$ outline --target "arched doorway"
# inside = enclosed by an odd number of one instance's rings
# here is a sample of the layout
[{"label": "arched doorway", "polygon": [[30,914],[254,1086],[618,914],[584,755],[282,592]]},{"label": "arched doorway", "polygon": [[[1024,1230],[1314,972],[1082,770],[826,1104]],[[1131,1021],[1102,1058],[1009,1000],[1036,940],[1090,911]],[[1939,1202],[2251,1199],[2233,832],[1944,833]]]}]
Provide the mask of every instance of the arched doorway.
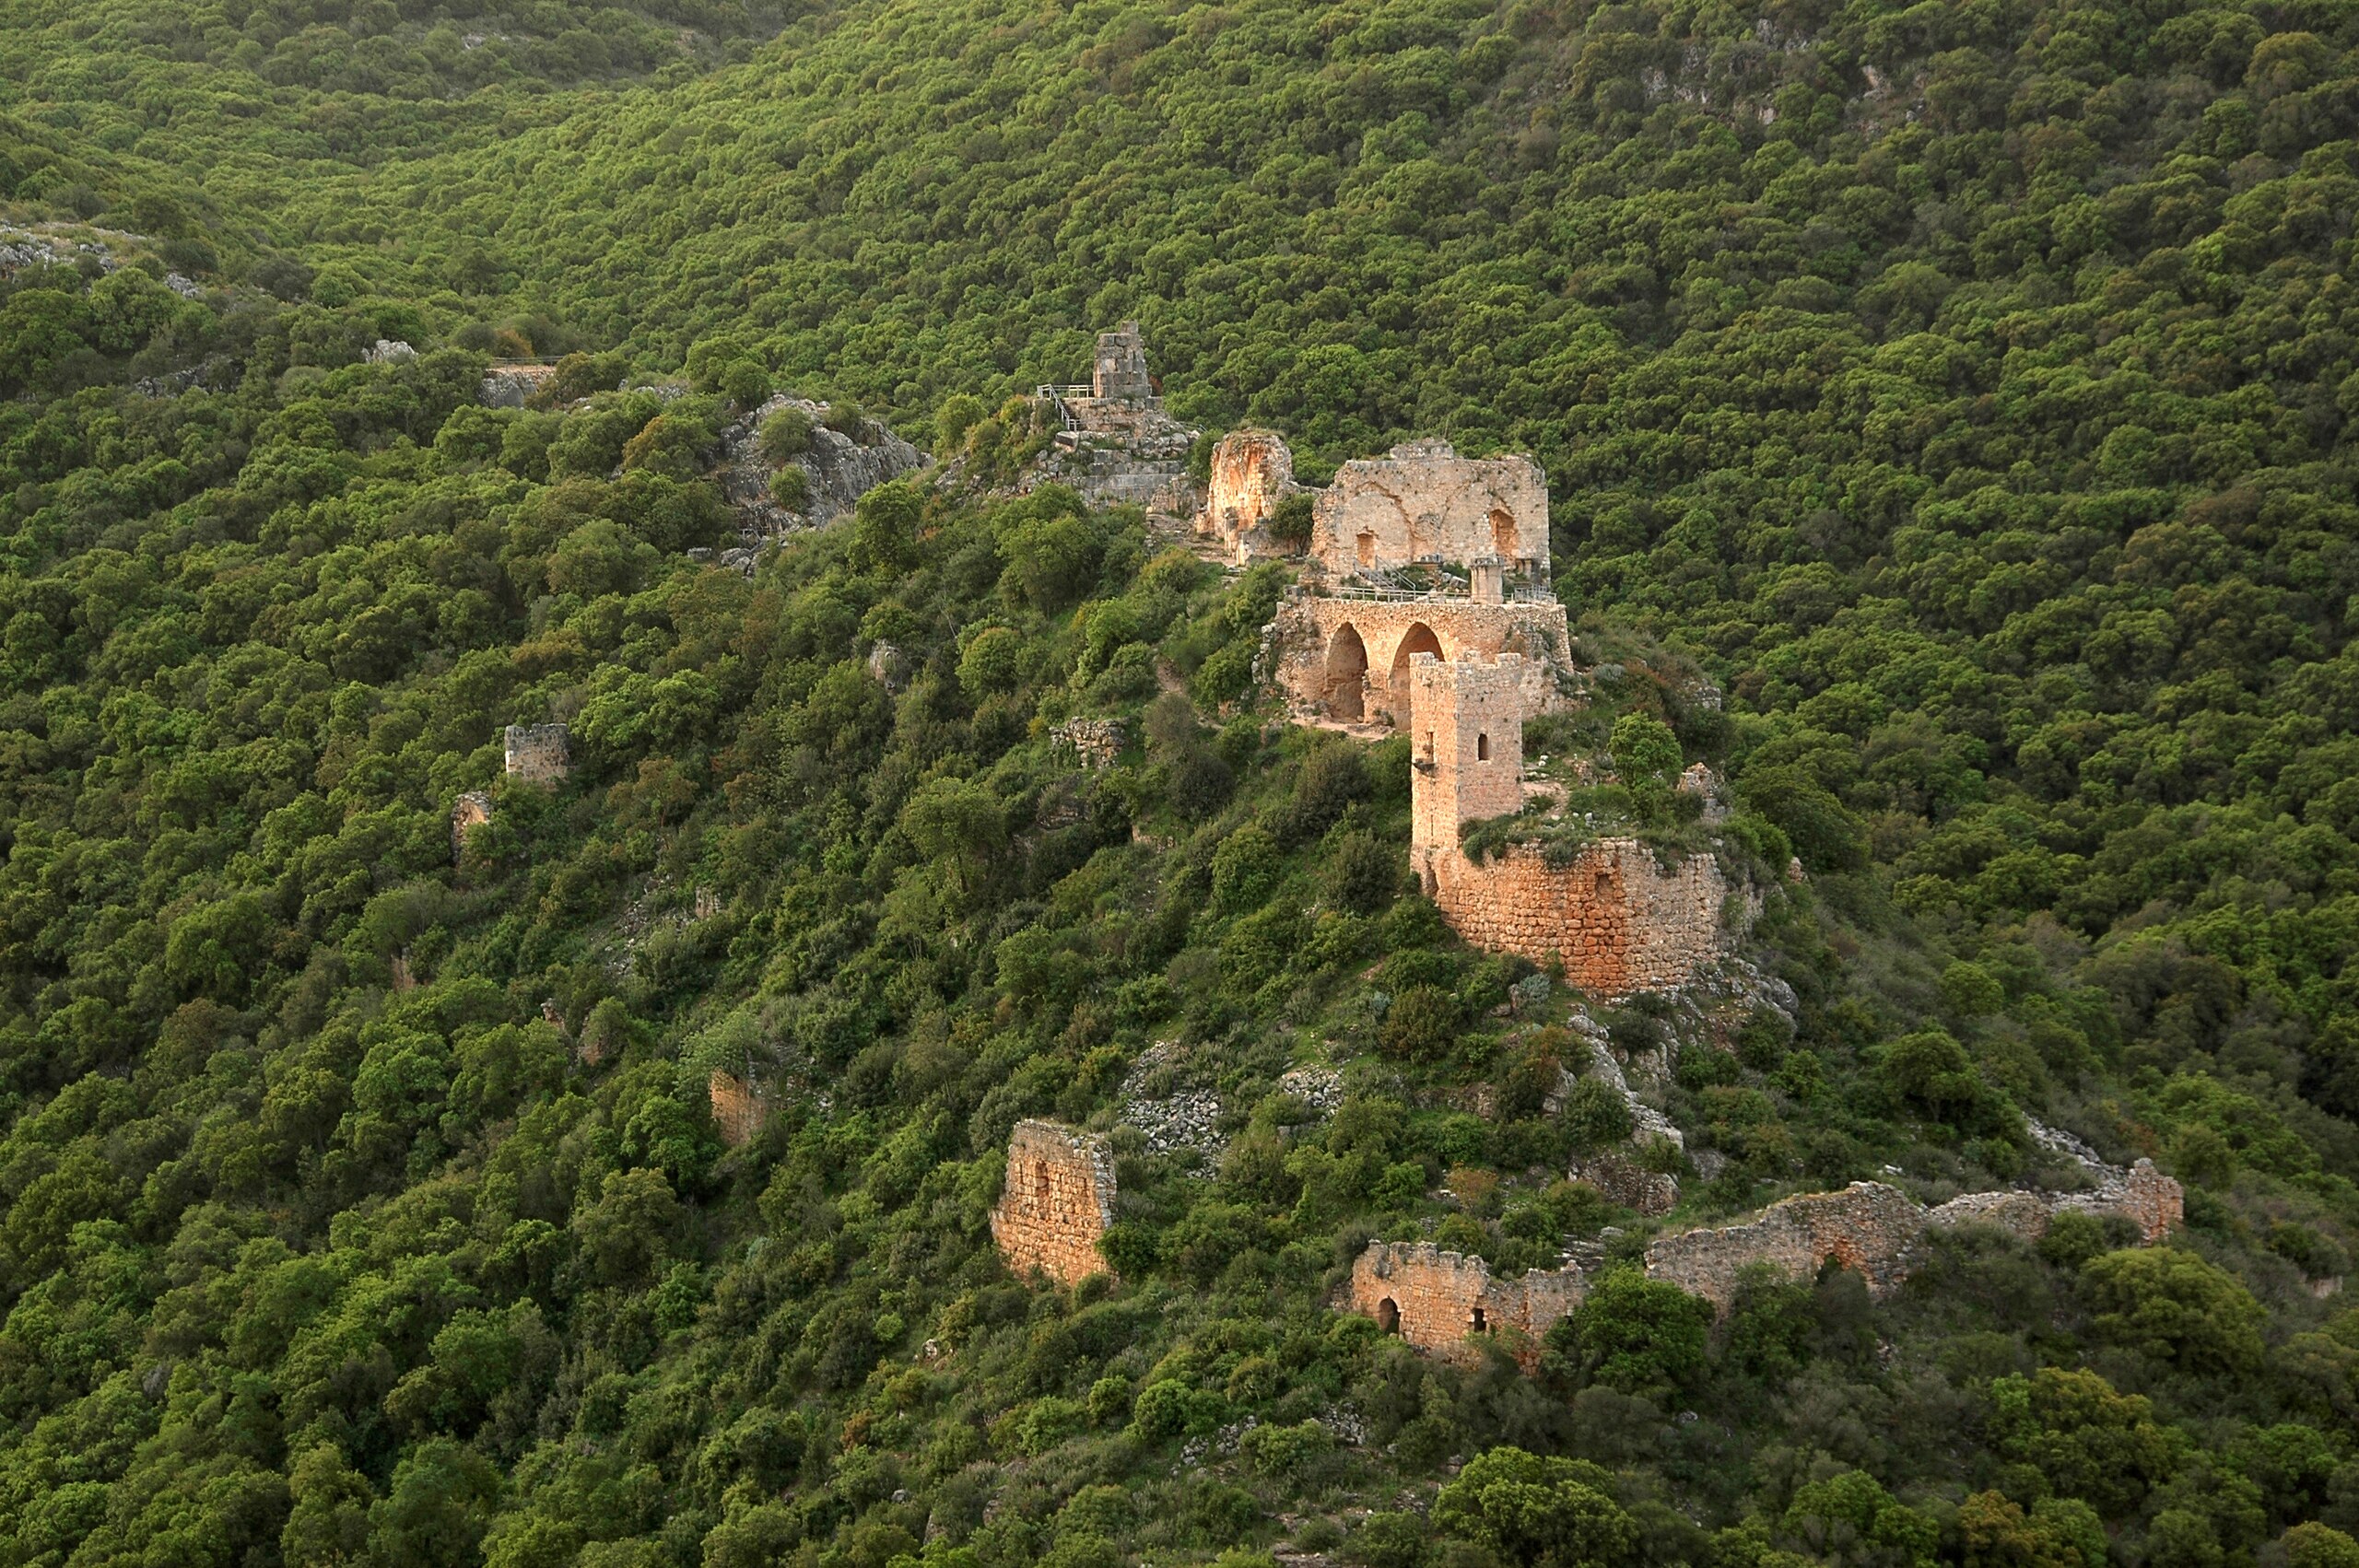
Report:
[{"label": "arched doorway", "polygon": [[1399,642],[1389,676],[1388,692],[1395,725],[1406,727],[1411,720],[1411,689],[1410,672],[1412,658],[1418,653],[1428,653],[1438,659],[1443,658],[1443,649],[1437,634],[1424,623],[1418,622],[1410,626]]},{"label": "arched doorway", "polygon": [[1504,509],[1494,509],[1489,515],[1494,554],[1511,564],[1520,557],[1520,540],[1517,523],[1512,514]]},{"label": "arched doorway", "polygon": [[1382,1332],[1389,1335],[1398,1333],[1400,1329],[1400,1316],[1396,1303],[1392,1298],[1387,1297],[1378,1303],[1377,1320]]},{"label": "arched doorway", "polygon": [[1347,622],[1333,634],[1326,657],[1322,685],[1322,699],[1329,712],[1336,717],[1356,721],[1365,717],[1365,676],[1368,662],[1364,641],[1355,627]]}]

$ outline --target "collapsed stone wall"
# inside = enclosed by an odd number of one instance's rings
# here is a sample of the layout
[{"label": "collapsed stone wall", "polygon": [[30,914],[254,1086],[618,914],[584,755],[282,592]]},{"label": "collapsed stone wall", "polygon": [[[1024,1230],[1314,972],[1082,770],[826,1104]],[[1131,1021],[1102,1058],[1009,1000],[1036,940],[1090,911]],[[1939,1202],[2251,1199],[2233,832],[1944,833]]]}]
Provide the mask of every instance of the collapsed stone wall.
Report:
[{"label": "collapsed stone wall", "polygon": [[1423,861],[1430,895],[1453,929],[1473,946],[1519,954],[1540,964],[1561,962],[1566,981],[1602,1000],[1619,1000],[1642,992],[1677,989],[1720,955],[1725,942],[1720,913],[1731,889],[1711,855],[1689,855],[1668,872],[1661,868],[1653,848],[1631,837],[1595,841],[1564,865],[1552,864],[1535,845],[1517,845],[1479,864],[1453,846],[1434,848]]},{"label": "collapsed stone wall", "polygon": [[1110,1270],[1096,1244],[1113,1223],[1116,1187],[1110,1147],[1105,1138],[1042,1119],[1018,1122],[1010,1139],[1003,1193],[990,1214],[993,1238],[1010,1270],[1020,1276],[1037,1271],[1065,1286]]},{"label": "collapsed stone wall", "polygon": [[463,857],[466,834],[475,826],[487,825],[492,820],[493,810],[491,797],[484,791],[469,791],[462,794],[454,801],[451,815],[452,859],[455,865]]},{"label": "collapsed stone wall", "polygon": [[1059,751],[1069,753],[1086,769],[1101,769],[1113,765],[1126,741],[1126,729],[1120,718],[1072,719],[1051,728],[1051,741]]},{"label": "collapsed stone wall", "polygon": [[511,778],[532,783],[553,783],[564,780],[569,774],[569,727],[561,722],[534,726],[509,725],[504,733],[505,773]]},{"label": "collapsed stone wall", "polygon": [[1544,579],[1549,570],[1548,499],[1544,475],[1536,462],[1520,455],[1480,459],[1459,457],[1446,440],[1419,440],[1396,445],[1383,459],[1353,460],[1341,465],[1328,488],[1316,493],[1310,556],[1328,572],[1344,576],[1363,569],[1396,568],[1428,559],[1464,562],[1493,556]]},{"label": "collapsed stone wall", "polygon": [[769,1112],[768,1098],[757,1085],[718,1069],[710,1075],[708,1088],[710,1114],[722,1142],[730,1148],[742,1147],[757,1134]]},{"label": "collapsed stone wall", "polygon": [[[2110,1167],[2095,1191],[2070,1194],[2021,1190],[1968,1194],[1931,1210],[1884,1182],[1858,1182],[1840,1191],[1798,1195],[1771,1205],[1751,1221],[1659,1236],[1644,1250],[1643,1271],[1649,1279],[1668,1281],[1727,1312],[1743,1273],[1763,1264],[1788,1281],[1812,1280],[1828,1260],[1860,1274],[1873,1294],[1887,1294],[1907,1281],[1923,1237],[1930,1229],[1981,1223],[2035,1241],[2064,1212],[2118,1215],[2131,1221],[2144,1245],[2159,1244],[2183,1219],[2183,1188],[2142,1158],[2127,1172]],[[1578,1264],[1529,1272],[1515,1281],[1495,1280],[1483,1260],[1421,1243],[1375,1242],[1356,1260],[1344,1305],[1426,1352],[1456,1359],[1478,1354],[1467,1335],[1506,1329],[1506,1347],[1528,1371],[1535,1364],[1539,1340],[1585,1297],[1590,1270]]]},{"label": "collapsed stone wall", "polygon": [[1567,692],[1574,668],[1566,608],[1555,601],[1483,603],[1467,598],[1392,601],[1305,594],[1283,603],[1264,633],[1263,674],[1282,691],[1294,716],[1359,721],[1389,718],[1404,730],[1411,719],[1409,661],[1418,651],[1431,651],[1446,662],[1472,655],[1489,662],[1510,651],[1522,659],[1518,673],[1524,717],[1568,710],[1577,704]]}]

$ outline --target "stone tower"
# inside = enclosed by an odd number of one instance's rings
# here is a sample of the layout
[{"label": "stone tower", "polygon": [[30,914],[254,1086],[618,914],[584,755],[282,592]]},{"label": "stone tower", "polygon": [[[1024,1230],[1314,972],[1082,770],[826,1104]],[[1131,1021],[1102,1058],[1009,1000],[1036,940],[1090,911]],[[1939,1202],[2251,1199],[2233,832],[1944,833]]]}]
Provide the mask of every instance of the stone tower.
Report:
[{"label": "stone tower", "polygon": [[1098,400],[1144,401],[1156,397],[1155,388],[1148,370],[1142,333],[1136,322],[1125,322],[1119,329],[1099,334],[1093,361],[1092,395]]},{"label": "stone tower", "polygon": [[1436,886],[1436,859],[1456,855],[1462,824],[1511,813],[1522,809],[1521,747],[1523,661],[1514,653],[1501,653],[1496,663],[1443,661],[1423,652],[1411,658],[1410,726],[1413,774],[1413,860],[1429,894]]}]

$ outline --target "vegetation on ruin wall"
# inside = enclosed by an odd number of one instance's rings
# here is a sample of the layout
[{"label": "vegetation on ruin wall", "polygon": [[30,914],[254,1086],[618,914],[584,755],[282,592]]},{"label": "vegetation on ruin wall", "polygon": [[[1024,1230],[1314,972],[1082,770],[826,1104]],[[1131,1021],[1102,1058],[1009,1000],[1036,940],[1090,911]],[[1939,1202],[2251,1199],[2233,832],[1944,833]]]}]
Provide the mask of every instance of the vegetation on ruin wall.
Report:
[{"label": "vegetation on ruin wall", "polygon": [[[0,200],[147,236],[129,271],[27,268],[0,284],[0,771],[8,836],[0,884],[0,1555],[23,1563],[887,1563],[905,1553],[999,1568],[1335,1545],[1374,1568],[1623,1562],[2341,1562],[2359,1523],[2359,1319],[2309,1287],[2345,1271],[2353,1212],[2350,596],[2352,41],[2326,7],[1812,7],[873,6],[784,11],[123,4],[12,7],[0,97]],[[1899,1166],[1931,1192],[2064,1175],[2024,1137],[2030,1110],[2190,1182],[2186,1244],[2144,1254],[2076,1225],[2037,1248],[1950,1236],[1889,1304],[1845,1281],[1755,1291],[1723,1326],[1625,1275],[1557,1332],[1539,1378],[1427,1364],[1323,1304],[1361,1238],[1426,1234],[1512,1272],[1618,1219],[1552,1172],[1628,1129],[1602,1083],[1543,1103],[1586,1054],[1555,999],[1501,1015],[1519,968],[1460,950],[1402,886],[1408,757],[1285,733],[1242,699],[1274,578],[1224,582],[1056,494],[991,508],[893,489],[745,578],[684,559],[729,526],[699,474],[720,421],[771,386],[855,396],[1000,468],[1039,431],[986,415],[1009,391],[1078,372],[1092,329],[1140,315],[1182,412],[1285,428],[1313,466],[1416,430],[1537,451],[1559,486],[1557,560],[1608,714],[1660,717],[1811,872],[1769,900],[1759,955],[1801,1004],[1677,1060],[1688,1219]],[[1217,1087],[1234,1141],[1210,1173],[1121,1136],[1121,1287],[1060,1297],[1007,1281],[983,1223],[1007,1128],[1023,1114],[1105,1118],[1132,1061],[1168,1039],[1148,1092]],[[568,414],[473,407],[485,354],[583,347],[698,383],[683,404],[611,392]],[[724,1155],[703,1110],[705,1074],[749,1061],[781,1086],[773,1128]],[[551,794],[498,784],[501,724],[567,717],[580,772]],[[1055,760],[1044,728],[1070,712],[1130,717],[1133,751],[1086,778]],[[1348,1096],[1324,1121],[1274,1081],[1332,1040]],[[488,785],[497,815],[449,865],[450,801]],[[1641,1053],[1680,1023],[1652,1003],[1608,1020]],[[1698,716],[1690,661],[1723,681],[1726,720]],[[889,692],[864,667],[881,639],[914,672]],[[388,334],[428,350],[407,365],[360,362]],[[780,26],[751,64],[698,72]]]}]

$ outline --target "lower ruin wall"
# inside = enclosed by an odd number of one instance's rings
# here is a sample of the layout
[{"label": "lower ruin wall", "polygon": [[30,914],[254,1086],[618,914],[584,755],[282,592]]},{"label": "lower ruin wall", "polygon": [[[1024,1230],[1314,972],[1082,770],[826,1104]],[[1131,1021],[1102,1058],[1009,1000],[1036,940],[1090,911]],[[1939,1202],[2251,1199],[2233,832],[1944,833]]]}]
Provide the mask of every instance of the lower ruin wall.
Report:
[{"label": "lower ruin wall", "polygon": [[1660,868],[1654,849],[1632,838],[1600,839],[1562,866],[1551,865],[1536,848],[1518,845],[1479,864],[1454,848],[1431,850],[1420,876],[1449,923],[1471,946],[1519,954],[1541,965],[1561,962],[1566,981],[1602,999],[1619,1000],[1643,991],[1677,989],[1722,952],[1721,909],[1730,891],[1712,856],[1690,855],[1668,874]]},{"label": "lower ruin wall", "polygon": [[[1743,1271],[1759,1264],[1788,1280],[1811,1280],[1829,1259],[1860,1273],[1874,1294],[1886,1294],[1907,1280],[1919,1241],[1930,1228],[1989,1225],[2030,1241],[2043,1235],[2059,1214],[2076,1212],[2125,1217],[2146,1245],[2156,1244],[2183,1220],[2183,1190],[2142,1159],[2130,1171],[2111,1173],[2094,1192],[2069,1194],[2013,1191],[1970,1194],[1930,1210],[1888,1184],[1860,1181],[1840,1191],[1802,1195],[1773,1204],[1750,1223],[1660,1236],[1645,1249],[1644,1273],[1729,1309]],[[1482,1352],[1470,1335],[1488,1331],[1528,1372],[1536,1366],[1541,1339],[1585,1296],[1588,1273],[1579,1267],[1530,1271],[1515,1281],[1495,1279],[1483,1260],[1426,1244],[1373,1242],[1355,1263],[1344,1305],[1429,1354],[1473,1361]]]},{"label": "lower ruin wall", "polygon": [[994,1241],[1011,1271],[1020,1276],[1039,1272],[1061,1284],[1073,1285],[1093,1275],[1112,1272],[1096,1245],[1112,1223],[1116,1186],[1110,1148],[1105,1138],[1048,1121],[1026,1120],[1015,1127],[1008,1150],[1003,1194],[990,1214]]}]

